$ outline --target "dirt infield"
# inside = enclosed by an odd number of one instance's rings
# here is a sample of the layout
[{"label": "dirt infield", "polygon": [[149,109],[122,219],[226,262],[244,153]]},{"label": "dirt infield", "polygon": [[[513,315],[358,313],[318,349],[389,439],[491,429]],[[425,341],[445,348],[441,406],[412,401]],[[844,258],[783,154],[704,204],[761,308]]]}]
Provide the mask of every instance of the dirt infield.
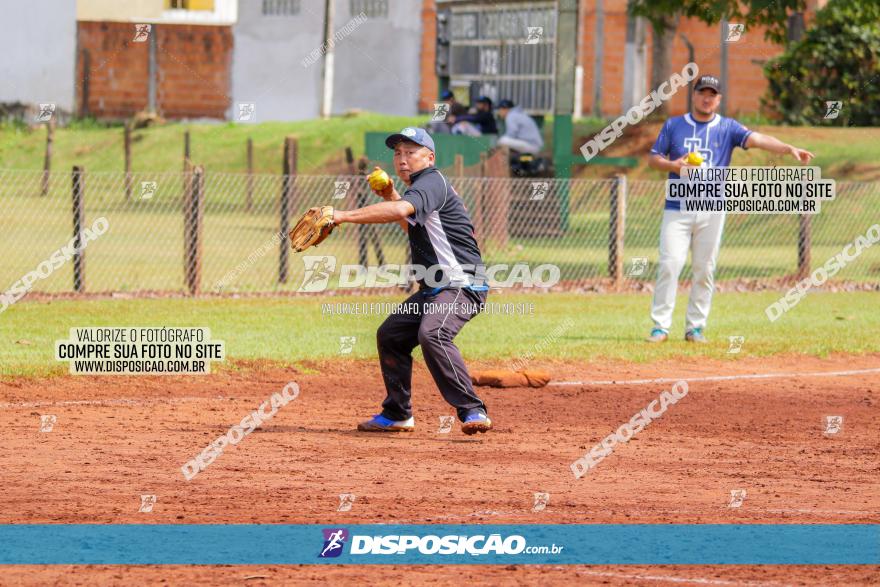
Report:
[{"label": "dirt infield", "polygon": [[[717,362],[686,360],[649,365],[536,363],[562,379],[586,383],[537,389],[482,389],[496,429],[485,435],[465,437],[456,426],[449,434],[438,433],[439,417],[454,413],[442,400],[420,362],[414,377],[415,433],[391,436],[355,432],[356,423],[375,412],[384,394],[376,364],[351,361],[308,365],[308,374],[269,364],[239,363],[221,373],[195,377],[65,377],[0,381],[0,424],[5,433],[0,463],[5,483],[0,498],[0,523],[528,523],[878,523],[880,514],[880,372],[821,377],[807,376],[691,382],[688,395],[581,479],[575,479],[569,465],[659,395],[670,384],[593,384],[597,381],[790,372],[809,373],[879,368],[880,356],[820,358],[784,357]],[[2,584],[135,584],[139,583],[258,584],[337,582],[348,579],[379,584],[546,584],[569,583],[624,585],[653,584],[753,585],[762,584],[870,584],[880,573],[877,567],[595,567],[434,567],[19,567],[0,568]],[[301,395],[188,483],[179,467],[291,380],[300,384]],[[841,433],[824,435],[823,419],[830,414],[845,417]],[[152,513],[138,513],[142,493],[158,496]],[[532,512],[534,492],[551,494],[545,511]],[[731,489],[747,491],[742,507],[728,508]],[[340,493],[356,495],[351,511],[337,512]],[[57,416],[51,432],[40,432],[41,414]]]}]

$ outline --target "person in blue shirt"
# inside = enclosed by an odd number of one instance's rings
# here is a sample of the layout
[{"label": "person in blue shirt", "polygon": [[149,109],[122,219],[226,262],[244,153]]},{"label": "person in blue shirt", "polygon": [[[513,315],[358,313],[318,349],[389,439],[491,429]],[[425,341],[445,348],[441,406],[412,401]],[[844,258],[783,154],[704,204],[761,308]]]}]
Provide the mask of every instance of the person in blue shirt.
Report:
[{"label": "person in blue shirt", "polygon": [[[704,334],[714,289],[714,272],[725,219],[724,213],[682,213],[679,201],[666,201],[661,227],[659,262],[651,313],[654,326],[648,342],[662,342],[668,339],[677,292],[678,279],[690,249],[693,274],[692,284],[686,316],[685,340],[692,342],[708,342]],[[670,118],[664,124],[649,156],[648,163],[652,168],[667,172],[669,179],[678,179],[686,167],[688,154],[695,151],[703,158],[703,167],[724,167],[729,166],[733,148],[757,148],[781,155],[790,155],[801,163],[808,164],[814,155],[770,136],[750,130],[735,120],[717,114],[722,98],[720,81],[713,76],[704,75],[695,83],[691,113]]]}]

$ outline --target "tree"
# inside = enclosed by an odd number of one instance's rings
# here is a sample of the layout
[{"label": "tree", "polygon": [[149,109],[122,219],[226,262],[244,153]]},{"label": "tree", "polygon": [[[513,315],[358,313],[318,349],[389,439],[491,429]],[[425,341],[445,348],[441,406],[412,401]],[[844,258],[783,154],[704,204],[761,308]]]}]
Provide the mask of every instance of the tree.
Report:
[{"label": "tree", "polygon": [[[815,21],[799,42],[791,44],[783,54],[768,62],[764,70],[769,83],[766,96],[761,100],[768,111],[784,122],[790,124],[880,126],[880,5],[859,0],[831,0],[817,15]],[[827,102],[842,102],[836,117],[830,117]]]},{"label": "tree", "polygon": [[[740,24],[745,24],[747,29],[757,26],[766,26],[765,38],[777,43],[783,43],[786,39],[786,33],[789,13],[803,11],[806,5],[806,0],[713,0],[628,0],[629,15],[645,17],[651,25],[653,35],[651,85],[654,89],[671,76],[671,50],[680,17],[695,18],[709,25],[718,24],[723,19]],[[661,114],[666,114],[666,102],[658,110]]]}]

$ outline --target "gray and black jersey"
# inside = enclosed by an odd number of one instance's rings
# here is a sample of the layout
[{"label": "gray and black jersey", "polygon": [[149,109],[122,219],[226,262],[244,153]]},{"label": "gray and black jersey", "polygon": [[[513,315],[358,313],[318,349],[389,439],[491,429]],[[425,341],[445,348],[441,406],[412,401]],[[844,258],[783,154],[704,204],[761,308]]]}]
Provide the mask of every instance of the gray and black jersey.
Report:
[{"label": "gray and black jersey", "polygon": [[[401,198],[412,204],[416,212],[405,219],[410,226],[408,232],[413,264],[427,267],[442,266],[442,279],[438,270],[432,280],[450,287],[459,287],[485,284],[485,270],[470,217],[461,198],[440,171],[434,167],[429,167],[411,175],[411,184]],[[424,279],[420,279],[420,285],[427,288]]]}]

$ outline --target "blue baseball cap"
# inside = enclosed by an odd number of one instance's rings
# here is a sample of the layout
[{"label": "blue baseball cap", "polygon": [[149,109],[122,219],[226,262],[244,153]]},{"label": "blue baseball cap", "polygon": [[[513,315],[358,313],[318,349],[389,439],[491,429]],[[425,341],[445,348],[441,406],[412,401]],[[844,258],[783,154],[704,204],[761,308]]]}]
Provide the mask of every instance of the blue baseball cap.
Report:
[{"label": "blue baseball cap", "polygon": [[393,149],[401,141],[406,140],[420,145],[427,148],[435,153],[435,148],[433,140],[425,129],[414,127],[406,127],[399,132],[391,135],[386,138],[385,143],[388,148]]}]

